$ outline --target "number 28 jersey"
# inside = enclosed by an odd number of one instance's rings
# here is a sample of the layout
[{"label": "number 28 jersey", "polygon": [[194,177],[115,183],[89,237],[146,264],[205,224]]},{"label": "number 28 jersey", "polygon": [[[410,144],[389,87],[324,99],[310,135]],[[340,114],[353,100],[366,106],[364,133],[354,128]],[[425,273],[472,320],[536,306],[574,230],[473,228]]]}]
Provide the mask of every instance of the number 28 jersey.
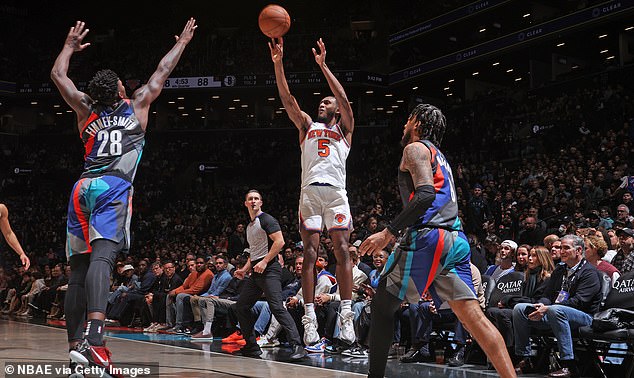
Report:
[{"label": "number 28 jersey", "polygon": [[329,128],[325,123],[313,122],[306,132],[306,135],[300,146],[301,150],[302,180],[301,187],[303,188],[311,184],[318,183],[331,185],[335,187],[345,189],[346,183],[346,160],[350,150],[350,147],[338,123]]},{"label": "number 28 jersey", "polygon": [[122,99],[114,108],[98,109],[91,107],[91,113],[80,134],[85,148],[85,158],[84,170],[81,177],[96,177],[106,175],[117,176],[132,183],[140,160],[145,142],[145,132],[135,115],[130,99]]}]

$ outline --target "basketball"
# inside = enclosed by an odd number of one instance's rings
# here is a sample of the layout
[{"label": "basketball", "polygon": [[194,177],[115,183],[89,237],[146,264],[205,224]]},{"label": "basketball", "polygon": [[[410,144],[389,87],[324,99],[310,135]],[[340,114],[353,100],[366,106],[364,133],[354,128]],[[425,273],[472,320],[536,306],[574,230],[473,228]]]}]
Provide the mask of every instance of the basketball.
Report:
[{"label": "basketball", "polygon": [[290,27],[290,16],[284,8],[278,5],[271,4],[262,9],[259,15],[258,22],[260,30],[267,36],[271,38],[277,38],[281,37],[287,33]]}]

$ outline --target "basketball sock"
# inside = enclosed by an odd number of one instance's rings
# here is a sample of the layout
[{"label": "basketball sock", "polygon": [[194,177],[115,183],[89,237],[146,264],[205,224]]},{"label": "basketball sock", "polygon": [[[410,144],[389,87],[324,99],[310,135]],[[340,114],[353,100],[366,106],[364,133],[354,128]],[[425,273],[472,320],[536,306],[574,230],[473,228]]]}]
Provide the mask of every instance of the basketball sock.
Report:
[{"label": "basketball sock", "polygon": [[91,344],[89,345],[98,346],[103,346],[103,333],[105,328],[103,320],[93,319],[88,319],[86,327],[85,336],[86,340]]},{"label": "basketball sock", "polygon": [[211,332],[212,322],[205,322],[203,333],[204,334],[210,334]]},{"label": "basketball sock", "polygon": [[340,312],[341,314],[352,311],[351,309],[352,301],[353,300],[341,300],[340,305]]},{"label": "basketball sock", "polygon": [[316,319],[316,315],[314,305],[314,303],[305,303],[304,307],[305,311],[305,314],[309,316],[312,319]]}]

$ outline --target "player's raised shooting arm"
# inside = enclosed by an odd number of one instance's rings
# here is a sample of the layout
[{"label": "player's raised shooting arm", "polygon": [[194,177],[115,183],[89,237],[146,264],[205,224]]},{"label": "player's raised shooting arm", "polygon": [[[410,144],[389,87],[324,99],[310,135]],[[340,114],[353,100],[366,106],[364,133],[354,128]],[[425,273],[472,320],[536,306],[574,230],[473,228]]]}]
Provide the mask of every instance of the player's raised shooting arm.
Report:
[{"label": "player's raised shooting arm", "polygon": [[71,56],[76,51],[81,51],[90,45],[90,43],[82,44],[83,39],[87,34],[90,29],[85,29],[85,22],[77,21],[76,25],[71,27],[63,46],[62,50],[55,61],[51,71],[51,78],[53,82],[59,90],[66,103],[76,112],[80,121],[88,117],[89,110],[90,98],[84,93],[78,90],[73,82],[67,75]]},{"label": "player's raised shooting arm", "polygon": [[312,50],[316,62],[320,67],[326,79],[333,94],[337,101],[341,117],[340,125],[348,138],[350,134],[352,134],[354,130],[354,115],[349,101],[343,87],[339,81],[331,71],[325,62],[326,52],[325,44],[323,42],[321,37],[317,43],[320,50],[319,55],[314,47]]},{"label": "player's raised shooting arm", "polygon": [[268,45],[270,49],[272,61],[273,61],[277,86],[281,101],[290,119],[300,131],[300,139],[303,139],[303,134],[312,121],[311,117],[301,110],[294,96],[292,96],[286,79],[283,64],[283,38],[278,38],[277,44],[274,38]]},{"label": "player's raised shooting arm", "polygon": [[195,18],[190,18],[186,24],[180,36],[175,36],[176,42],[172,48],[160,61],[156,70],[145,85],[137,90],[133,96],[136,105],[147,109],[150,105],[160,94],[163,88],[165,82],[177,64],[186,46],[192,38],[197,27]]}]

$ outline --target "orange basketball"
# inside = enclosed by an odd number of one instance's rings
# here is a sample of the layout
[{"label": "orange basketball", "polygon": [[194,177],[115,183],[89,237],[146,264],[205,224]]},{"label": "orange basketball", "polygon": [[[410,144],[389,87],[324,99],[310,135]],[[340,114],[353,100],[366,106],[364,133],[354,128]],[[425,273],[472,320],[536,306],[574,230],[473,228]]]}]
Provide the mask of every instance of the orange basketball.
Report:
[{"label": "orange basketball", "polygon": [[278,38],[287,33],[290,27],[290,16],[284,8],[278,5],[271,4],[263,8],[259,15],[258,22],[260,30],[267,36],[271,38]]}]

